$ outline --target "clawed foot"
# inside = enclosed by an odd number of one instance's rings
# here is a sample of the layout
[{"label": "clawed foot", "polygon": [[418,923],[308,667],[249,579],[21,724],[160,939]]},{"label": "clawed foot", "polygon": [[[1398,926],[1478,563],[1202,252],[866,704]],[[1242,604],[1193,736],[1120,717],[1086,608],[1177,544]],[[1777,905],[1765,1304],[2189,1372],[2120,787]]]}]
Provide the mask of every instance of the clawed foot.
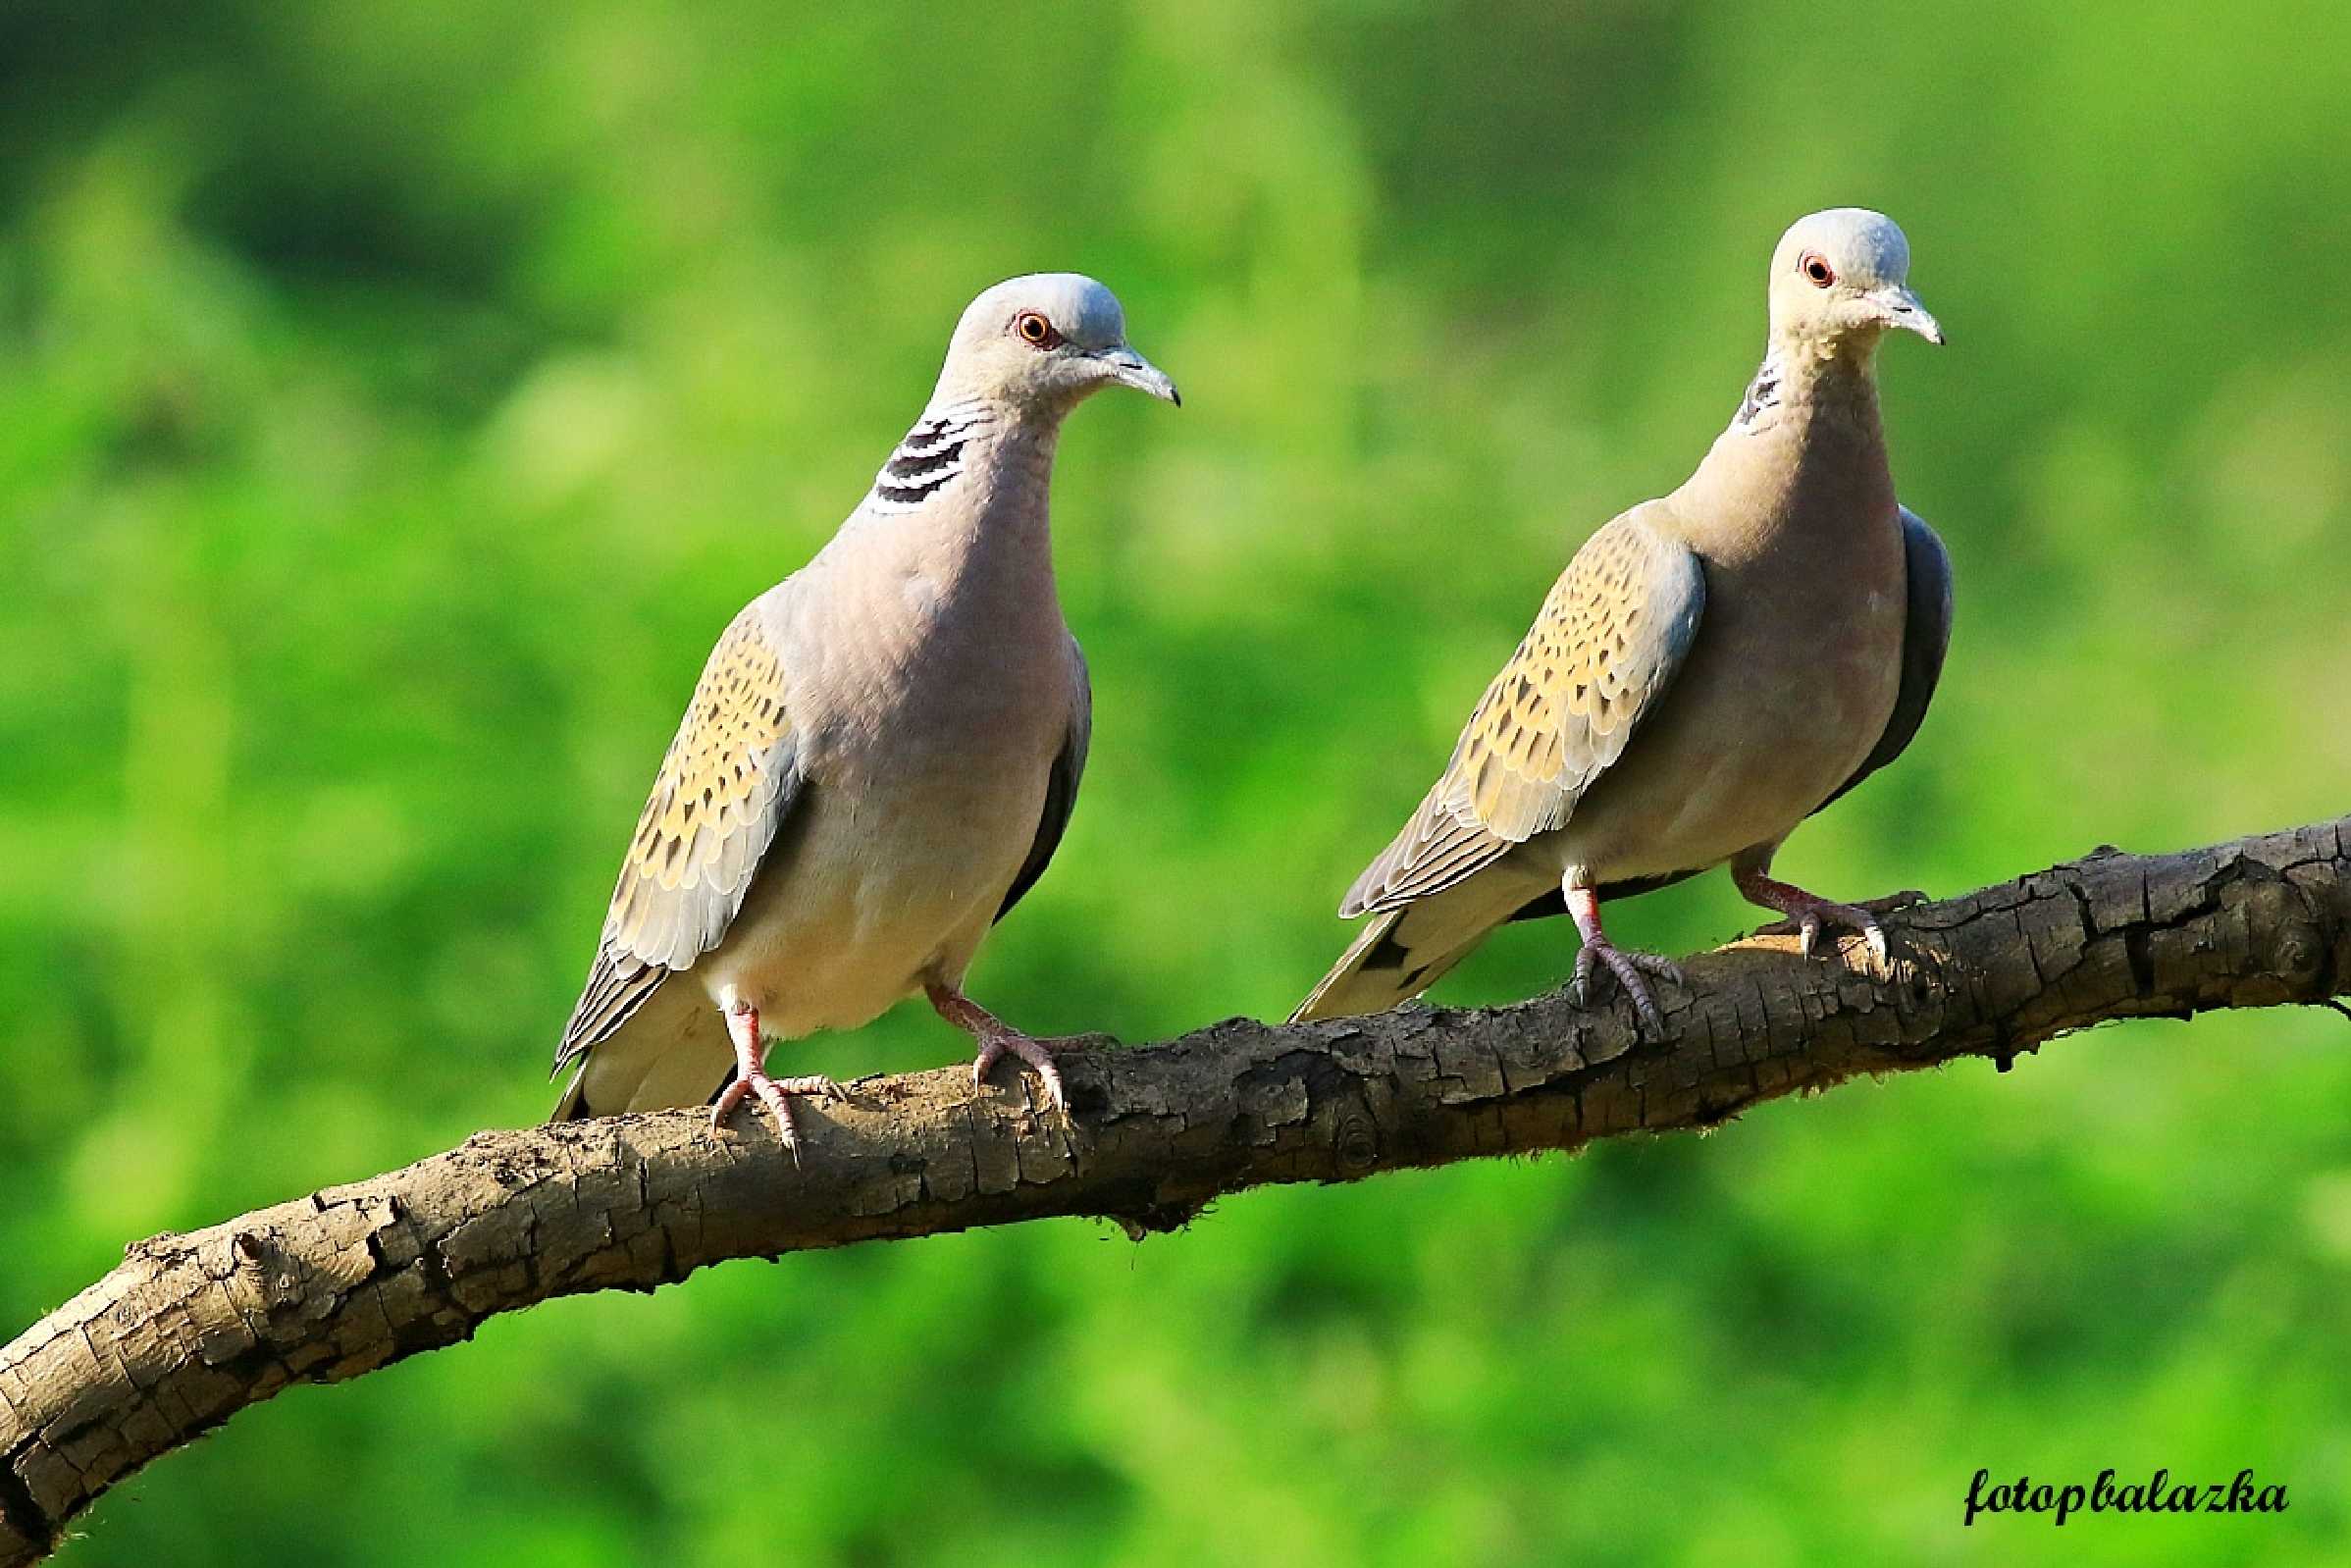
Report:
[{"label": "clawed foot", "polygon": [[715,1133],[727,1118],[747,1097],[756,1094],[774,1118],[783,1145],[792,1153],[796,1167],[800,1160],[800,1149],[789,1095],[818,1095],[846,1099],[846,1092],[830,1077],[811,1075],[775,1079],[765,1073],[766,1043],[761,1029],[758,1008],[731,997],[722,1012],[737,1060],[736,1074],[711,1104],[710,1126]]},{"label": "clawed foot", "polygon": [[1016,1031],[982,1033],[979,1050],[972,1065],[972,1081],[975,1094],[981,1089],[990,1069],[1006,1055],[1014,1056],[1034,1071],[1043,1085],[1046,1101],[1054,1111],[1067,1115],[1067,1101],[1062,1077],[1048,1043]]},{"label": "clawed foot", "polygon": [[935,981],[926,984],[925,995],[942,1018],[970,1033],[980,1046],[971,1070],[974,1092],[979,1091],[990,1069],[1007,1054],[1017,1058],[1034,1070],[1044,1087],[1046,1100],[1053,1110],[1067,1116],[1067,1101],[1063,1080],[1050,1044],[1014,1029],[953,986]]},{"label": "clawed foot", "polygon": [[1871,913],[1861,907],[1813,898],[1798,909],[1786,912],[1799,927],[1801,953],[1807,957],[1815,957],[1818,938],[1825,924],[1832,922],[1850,929],[1861,937],[1870,953],[1882,968],[1889,961],[1889,945],[1881,924]]},{"label": "clawed foot", "polygon": [[710,1124],[714,1131],[720,1128],[728,1116],[750,1096],[756,1095],[770,1113],[777,1125],[783,1145],[792,1152],[797,1166],[800,1146],[793,1116],[790,1096],[820,1096],[846,1100],[847,1092],[833,1079],[817,1074],[777,1079],[756,1071],[747,1077],[739,1074],[718,1096],[711,1108]]},{"label": "clawed foot", "polygon": [[1664,1037],[1664,1021],[1645,975],[1652,975],[1679,985],[1684,981],[1680,966],[1659,955],[1617,948],[1602,929],[1595,889],[1564,879],[1561,892],[1582,943],[1576,958],[1571,993],[1578,1006],[1589,1006],[1593,997],[1592,982],[1596,966],[1604,965],[1635,1005],[1643,1032],[1656,1038]]},{"label": "clawed foot", "polygon": [[1772,911],[1797,923],[1802,954],[1815,957],[1820,933],[1830,922],[1845,927],[1859,935],[1881,970],[1889,965],[1889,942],[1877,917],[1861,907],[1826,900],[1768,875],[1770,857],[1768,851],[1733,860],[1733,881],[1743,896],[1754,905]]},{"label": "clawed foot", "polygon": [[1660,1038],[1665,1032],[1663,1019],[1645,976],[1651,975],[1675,984],[1683,983],[1683,971],[1677,964],[1661,955],[1620,949],[1604,937],[1587,937],[1577,955],[1571,995],[1580,1007],[1593,1004],[1592,980],[1596,968],[1603,965],[1632,1001],[1646,1031]]}]

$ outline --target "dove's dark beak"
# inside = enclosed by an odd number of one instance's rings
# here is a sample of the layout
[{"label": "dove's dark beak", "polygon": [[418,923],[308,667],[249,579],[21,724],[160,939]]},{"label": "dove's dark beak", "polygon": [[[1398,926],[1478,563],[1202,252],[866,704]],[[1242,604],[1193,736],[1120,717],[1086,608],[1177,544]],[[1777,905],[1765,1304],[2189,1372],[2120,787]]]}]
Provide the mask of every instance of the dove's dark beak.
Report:
[{"label": "dove's dark beak", "polygon": [[1866,296],[1877,308],[1881,319],[1886,326],[1914,332],[1933,344],[1942,345],[1947,340],[1940,325],[1907,287],[1896,285],[1873,290]]},{"label": "dove's dark beak", "polygon": [[1181,404],[1180,393],[1169,377],[1132,349],[1122,344],[1101,351],[1095,356],[1111,378],[1177,406]]}]

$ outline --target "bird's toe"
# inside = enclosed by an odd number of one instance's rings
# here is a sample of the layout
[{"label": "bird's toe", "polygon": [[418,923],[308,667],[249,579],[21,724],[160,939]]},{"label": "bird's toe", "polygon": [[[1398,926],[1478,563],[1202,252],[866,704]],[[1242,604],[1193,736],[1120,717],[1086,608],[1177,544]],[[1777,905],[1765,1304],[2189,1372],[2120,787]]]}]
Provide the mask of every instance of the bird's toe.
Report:
[{"label": "bird's toe", "polygon": [[1683,982],[1681,967],[1663,956],[1620,949],[1611,944],[1587,942],[1579,951],[1568,994],[1578,1007],[1592,1006],[1593,998],[1593,981],[1597,970],[1604,967],[1635,1007],[1645,1036],[1662,1037],[1666,1031],[1661,1010],[1657,1005],[1647,979],[1652,975],[1678,985]]},{"label": "bird's toe", "polygon": [[1643,972],[1678,985],[1686,983],[1684,971],[1680,964],[1663,955],[1635,951],[1624,955]]},{"label": "bird's toe", "polygon": [[1661,1011],[1657,1006],[1642,967],[1633,957],[1612,949],[1606,957],[1609,967],[1633,1004],[1646,1035],[1660,1037],[1665,1031]]},{"label": "bird's toe", "polygon": [[1008,1054],[1026,1065],[1040,1080],[1048,1106],[1056,1112],[1067,1114],[1067,1100],[1064,1081],[1051,1045],[1016,1030],[985,1036],[973,1063],[973,1084],[975,1093],[982,1089],[988,1071]]}]

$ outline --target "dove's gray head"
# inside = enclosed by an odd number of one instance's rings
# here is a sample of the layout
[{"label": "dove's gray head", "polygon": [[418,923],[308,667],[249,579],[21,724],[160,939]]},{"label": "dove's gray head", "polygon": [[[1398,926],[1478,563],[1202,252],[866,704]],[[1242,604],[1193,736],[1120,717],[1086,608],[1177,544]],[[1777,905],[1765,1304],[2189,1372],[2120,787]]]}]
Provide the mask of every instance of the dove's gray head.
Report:
[{"label": "dove's gray head", "polygon": [[1772,259],[1769,291],[1771,334],[1775,340],[1803,345],[1828,355],[1850,340],[1869,348],[1889,327],[1909,330],[1940,345],[1945,340],[1941,328],[1906,284],[1910,252],[1901,229],[1886,215],[1863,208],[1840,208],[1814,213],[1796,222],[1781,238]]},{"label": "dove's gray head", "polygon": [[1036,274],[1012,279],[984,291],[967,308],[953,336],[934,400],[974,399],[1009,406],[1021,412],[1058,417],[1093,392],[1111,383],[1123,383],[1174,403],[1181,401],[1172,381],[1126,344],[1122,307],[1108,288],[1091,278],[1073,274]]}]

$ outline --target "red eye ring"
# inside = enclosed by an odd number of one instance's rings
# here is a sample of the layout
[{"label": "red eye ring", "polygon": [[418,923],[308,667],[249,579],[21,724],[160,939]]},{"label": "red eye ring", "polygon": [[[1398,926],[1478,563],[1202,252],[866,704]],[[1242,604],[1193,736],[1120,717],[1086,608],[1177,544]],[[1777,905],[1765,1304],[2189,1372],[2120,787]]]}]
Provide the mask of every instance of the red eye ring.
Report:
[{"label": "red eye ring", "polygon": [[1799,259],[1798,270],[1816,287],[1825,288],[1834,285],[1838,279],[1835,270],[1819,252],[1807,251]]},{"label": "red eye ring", "polygon": [[1059,344],[1063,340],[1045,316],[1035,311],[1023,311],[1017,316],[1013,324],[1014,333],[1025,342],[1040,349],[1048,349]]}]

